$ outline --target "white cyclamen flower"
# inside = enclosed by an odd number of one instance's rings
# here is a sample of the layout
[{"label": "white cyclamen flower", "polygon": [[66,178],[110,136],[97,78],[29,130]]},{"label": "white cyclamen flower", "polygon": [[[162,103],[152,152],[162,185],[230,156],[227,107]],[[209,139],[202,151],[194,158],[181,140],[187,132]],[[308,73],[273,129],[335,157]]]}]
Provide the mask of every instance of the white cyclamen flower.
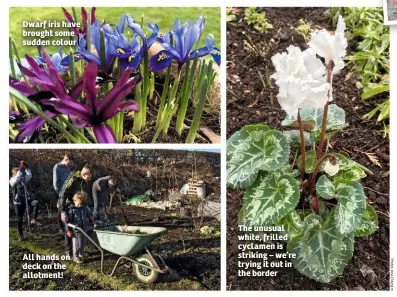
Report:
[{"label": "white cyclamen flower", "polygon": [[339,170],[339,162],[337,161],[333,161],[327,160],[324,167],[324,171],[330,176],[333,176],[337,174]]},{"label": "white cyclamen flower", "polygon": [[318,55],[324,58],[327,65],[331,60],[334,62],[334,66],[333,73],[336,74],[342,69],[343,69],[345,64],[342,58],[346,56],[347,40],[345,36],[345,32],[346,26],[342,16],[339,16],[338,22],[336,30],[332,36],[326,29],[317,30],[311,34],[311,39],[308,44]]},{"label": "white cyclamen flower", "polygon": [[288,53],[277,54],[272,57],[272,61],[277,71],[270,77],[274,79],[279,87],[279,94],[276,96],[281,107],[287,114],[288,118],[293,120],[297,118],[299,108],[323,108],[328,100],[328,91],[330,87],[326,80],[325,73],[325,68],[321,60],[316,57],[316,53],[311,49],[302,52],[299,48],[291,45],[287,49]]}]

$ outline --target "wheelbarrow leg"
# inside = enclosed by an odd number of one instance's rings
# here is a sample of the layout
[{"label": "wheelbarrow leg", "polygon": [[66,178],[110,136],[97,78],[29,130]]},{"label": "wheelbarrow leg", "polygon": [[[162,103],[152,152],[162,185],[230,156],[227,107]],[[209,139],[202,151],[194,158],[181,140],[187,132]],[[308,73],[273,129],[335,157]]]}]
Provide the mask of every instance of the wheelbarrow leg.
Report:
[{"label": "wheelbarrow leg", "polygon": [[158,265],[156,260],[155,260],[153,256],[150,252],[148,248],[145,246],[145,250],[147,254],[148,254],[150,258],[153,262],[155,264],[155,268],[160,269],[159,265]]}]

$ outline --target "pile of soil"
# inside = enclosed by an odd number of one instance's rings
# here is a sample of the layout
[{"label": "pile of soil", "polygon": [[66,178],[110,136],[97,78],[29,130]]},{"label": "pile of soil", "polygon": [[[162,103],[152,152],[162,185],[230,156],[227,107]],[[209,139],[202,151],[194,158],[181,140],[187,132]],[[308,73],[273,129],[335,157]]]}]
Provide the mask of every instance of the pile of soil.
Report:
[{"label": "pile of soil", "polygon": [[[327,284],[319,283],[300,274],[297,270],[289,268],[280,269],[277,277],[271,278],[237,277],[238,236],[238,214],[242,204],[243,191],[229,189],[227,195],[227,255],[228,271],[227,275],[228,289],[235,290],[389,290],[389,176],[389,140],[377,132],[383,129],[383,123],[379,123],[374,120],[363,120],[362,117],[386,98],[380,96],[370,99],[364,103],[360,100],[361,90],[356,87],[353,78],[345,80],[350,69],[347,67],[334,77],[334,99],[336,104],[345,110],[348,127],[331,138],[331,151],[348,153],[352,159],[369,168],[375,174],[365,177],[362,182],[368,201],[378,213],[379,223],[379,230],[368,238],[357,238],[355,242],[355,252],[342,276]],[[311,21],[313,25],[333,31],[325,14],[326,8],[261,8],[257,11],[266,11],[267,18],[274,28],[265,34],[260,34],[249,26],[244,19],[244,9],[235,9],[237,20],[227,24],[228,79],[227,112],[227,138],[245,125],[263,123],[275,129],[282,129],[281,121],[286,117],[276,100],[278,91],[273,80],[271,86],[264,90],[258,77],[257,68],[264,76],[267,68],[270,73],[275,72],[270,58],[274,55],[285,51],[289,45],[299,46],[302,50],[307,47],[305,40],[295,31],[300,19]],[[248,35],[254,44],[263,51],[263,57],[248,51],[243,46],[244,34]],[[374,165],[364,153],[375,153],[379,158],[380,166]],[[355,49],[356,40],[349,40],[348,55]],[[359,270],[366,271],[372,270],[374,273],[366,274]],[[274,105],[270,101],[271,95],[274,99]]]},{"label": "pile of soil", "polygon": [[[138,284],[144,289],[152,290],[161,289],[167,289],[167,283],[172,283],[179,280],[186,279],[198,282],[201,290],[220,290],[220,236],[202,236],[194,221],[188,218],[181,218],[170,212],[158,210],[128,206],[123,209],[129,222],[135,226],[155,226],[167,228],[168,232],[157,238],[150,246],[151,252],[162,257],[172,272],[161,277],[159,284],[151,285]],[[32,234],[26,234],[26,240],[39,247],[56,251],[59,255],[64,253],[63,235],[53,235],[58,233],[58,225],[56,219],[56,213],[52,213],[52,218],[47,217],[43,212],[40,217],[41,226],[33,228]],[[20,278],[22,254],[26,252],[32,253],[11,245],[10,250],[10,290],[36,290],[46,288],[40,282]],[[109,290],[84,279],[83,276],[67,273],[67,281],[56,282],[56,290],[62,290],[76,289],[83,290]],[[85,250],[87,254],[83,267],[100,272],[100,252],[88,241]],[[128,283],[139,282],[128,267],[120,266],[113,277]],[[104,271],[108,273],[112,270],[118,255],[105,252]],[[120,209],[116,207],[112,210],[111,219],[116,224],[124,225],[124,220]],[[204,220],[202,224],[220,228],[220,223],[215,220]],[[16,227],[16,222],[13,218],[10,222],[10,227]],[[96,240],[96,235],[90,232],[90,236]],[[84,280],[84,285],[80,286],[82,280]],[[39,283],[33,286],[32,282]],[[180,290],[186,289],[181,286]]]}]

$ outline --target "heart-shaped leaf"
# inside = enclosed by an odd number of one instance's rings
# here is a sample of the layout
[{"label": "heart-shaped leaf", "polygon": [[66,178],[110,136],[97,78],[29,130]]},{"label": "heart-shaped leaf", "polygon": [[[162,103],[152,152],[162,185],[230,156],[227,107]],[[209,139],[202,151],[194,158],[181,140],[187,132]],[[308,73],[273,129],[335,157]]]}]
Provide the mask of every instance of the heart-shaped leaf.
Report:
[{"label": "heart-shaped leaf", "polygon": [[376,212],[373,207],[369,204],[367,202],[366,207],[361,223],[357,229],[356,228],[355,235],[358,236],[367,236],[371,235],[378,230],[378,220]]},{"label": "heart-shaped leaf", "polygon": [[280,169],[288,162],[289,154],[289,145],[285,137],[281,132],[274,130],[270,130],[265,133],[261,132],[253,132],[244,139],[237,143],[237,138],[233,138],[227,149],[231,146],[231,154],[228,153],[227,172],[227,182],[229,186],[236,188],[244,188],[250,186],[255,180],[259,171],[259,170],[270,171],[274,171]]},{"label": "heart-shaped leaf", "polygon": [[290,240],[295,237],[299,235],[301,233],[303,226],[303,222],[298,213],[294,210],[290,212],[275,225],[283,225],[285,230],[288,235],[288,240]]},{"label": "heart-shaped leaf", "polygon": [[[313,173],[314,170],[317,163],[316,153],[312,151],[308,151],[310,152],[306,152],[306,154],[305,161],[306,159],[305,168],[305,173]],[[297,165],[300,170],[302,170],[302,156],[303,155],[299,156],[297,161]]]},{"label": "heart-shaped leaf", "polygon": [[365,174],[364,170],[359,167],[354,165],[349,168],[350,169],[344,170],[339,170],[339,172],[334,176],[334,180],[335,182],[344,183],[353,183],[358,181],[365,177],[366,177],[366,172]]},{"label": "heart-shaped leaf", "polygon": [[333,183],[325,176],[327,175],[322,175],[318,180],[316,184],[316,189],[317,195],[325,199],[330,199],[335,198],[336,193],[335,192],[335,187]]},{"label": "heart-shaped leaf", "polygon": [[354,232],[342,236],[339,234],[337,225],[331,212],[325,222],[320,216],[312,214],[308,216],[304,219],[304,227],[301,233],[289,242],[287,248],[290,253],[294,253],[298,256],[291,261],[296,269],[306,276],[317,281],[324,283],[328,283],[343,273],[343,271],[353,254],[354,246]]},{"label": "heart-shaped leaf", "polygon": [[[283,131],[283,133],[290,145],[290,147],[295,149],[300,148],[300,142],[301,144],[300,137],[300,131],[298,130],[291,130],[287,131]],[[310,133],[304,131],[305,146],[310,146],[312,143],[310,136]]]},{"label": "heart-shaped leaf", "polygon": [[267,175],[259,177],[257,181],[249,188],[247,190],[244,196],[242,213],[243,213],[242,217],[244,224],[252,226],[262,226],[275,224],[295,208],[299,201],[300,195],[299,186],[297,180],[290,175],[283,175],[268,173]]},{"label": "heart-shaped leaf", "polygon": [[259,125],[247,125],[245,126],[235,133],[228,139],[227,144],[227,154],[228,156],[233,154],[236,147],[240,144],[246,141],[252,134],[252,133],[259,132],[266,133],[269,129],[270,128],[266,125],[257,124]]},{"label": "heart-shaped leaf", "polygon": [[360,225],[365,209],[365,194],[363,188],[360,183],[356,182],[352,184],[342,183],[338,183],[336,186],[336,196],[338,203],[335,209],[335,217],[339,232],[343,235],[348,234],[355,231],[356,228]]}]

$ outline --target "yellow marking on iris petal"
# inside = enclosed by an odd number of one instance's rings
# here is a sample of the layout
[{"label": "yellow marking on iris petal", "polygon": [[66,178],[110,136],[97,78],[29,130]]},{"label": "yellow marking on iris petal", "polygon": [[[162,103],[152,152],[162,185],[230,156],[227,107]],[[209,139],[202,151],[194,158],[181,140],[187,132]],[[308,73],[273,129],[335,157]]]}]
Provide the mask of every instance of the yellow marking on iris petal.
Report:
[{"label": "yellow marking on iris petal", "polygon": [[132,59],[132,56],[129,56],[128,59],[129,64],[130,63]]},{"label": "yellow marking on iris petal", "polygon": [[165,53],[161,53],[158,58],[157,61],[157,62],[161,62],[163,60],[168,58],[169,57],[171,56]]},{"label": "yellow marking on iris petal", "polygon": [[123,49],[119,48],[117,48],[116,51],[117,52],[120,54],[125,54],[125,51]]},{"label": "yellow marking on iris petal", "polygon": [[214,50],[211,50],[210,54],[219,55],[220,55],[220,51],[218,50],[212,49]]}]

